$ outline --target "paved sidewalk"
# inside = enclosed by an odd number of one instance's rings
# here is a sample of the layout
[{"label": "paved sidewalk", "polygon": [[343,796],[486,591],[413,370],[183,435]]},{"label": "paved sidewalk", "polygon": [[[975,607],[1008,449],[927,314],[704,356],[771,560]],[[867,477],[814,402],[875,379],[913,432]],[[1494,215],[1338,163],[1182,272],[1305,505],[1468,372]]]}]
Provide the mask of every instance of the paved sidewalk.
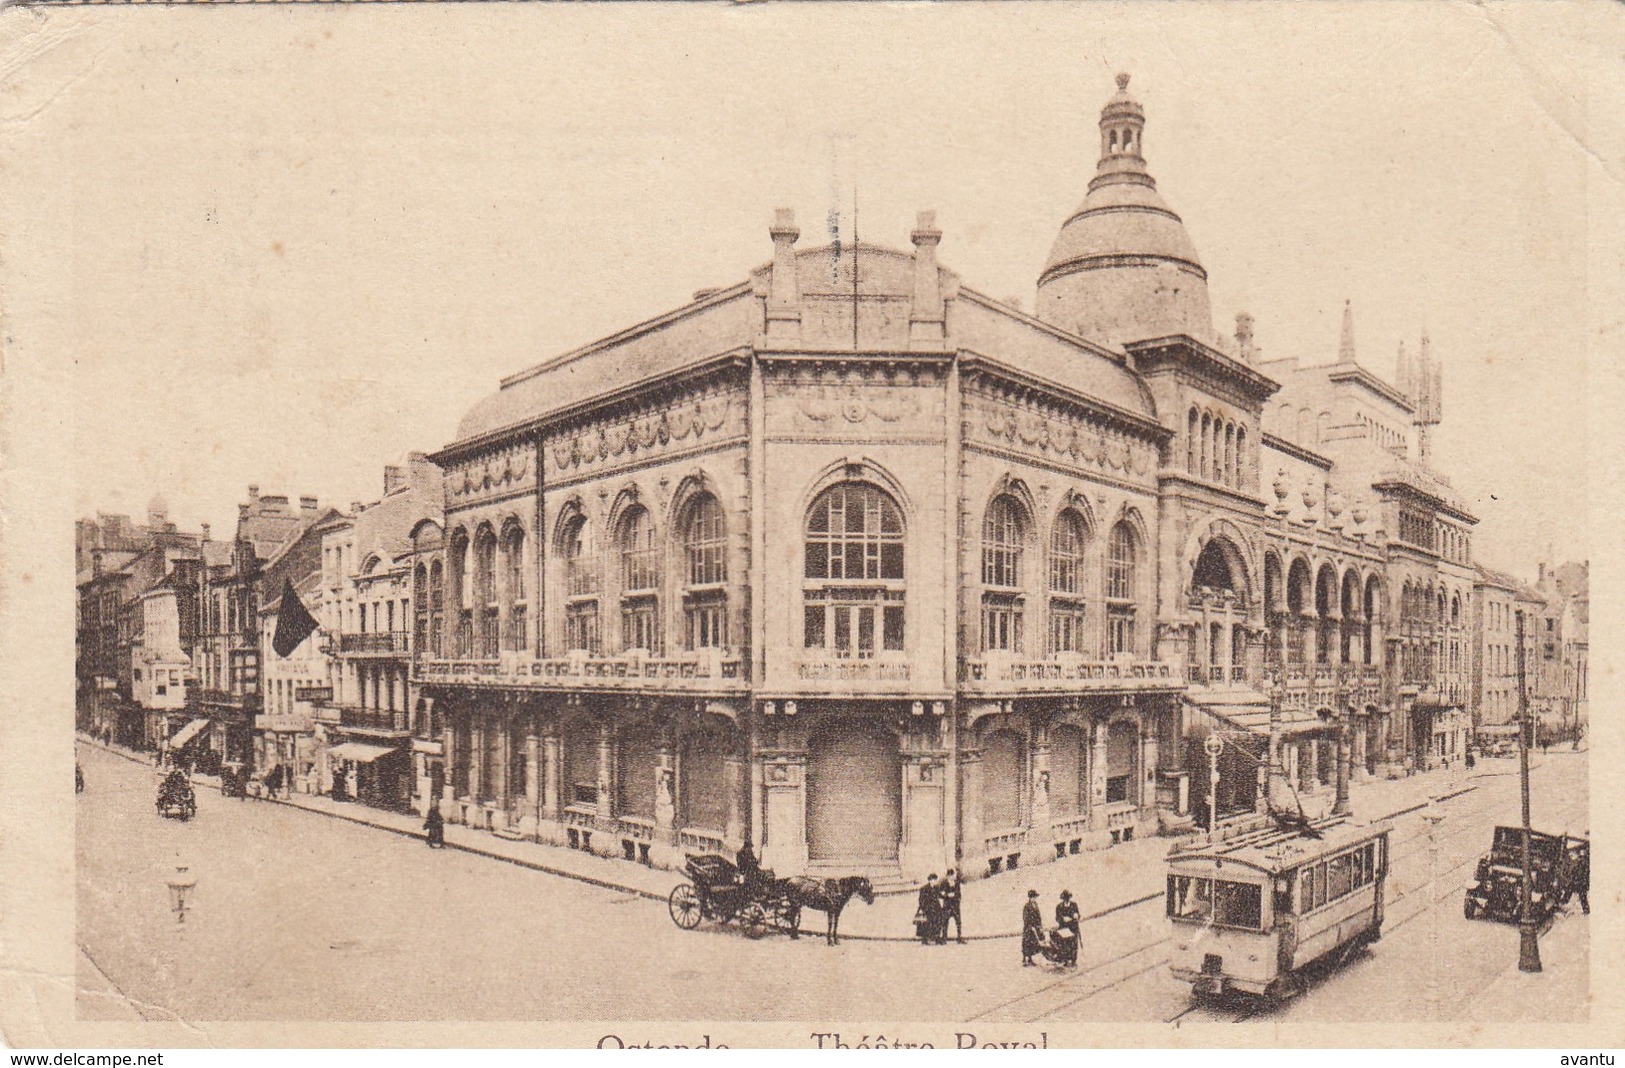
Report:
[{"label": "paved sidewalk", "polygon": [[[1019,938],[1019,916],[1028,889],[1038,889],[1047,920],[1062,888],[1072,892],[1086,920],[1123,909],[1162,894],[1164,859],[1174,839],[1151,837],[965,883],[962,907],[967,939]],[[662,902],[684,877],[681,872],[663,870],[528,840],[512,840],[449,822],[446,826],[446,846],[558,876]],[[1430,798],[1475,789],[1474,781],[1487,776],[1518,773],[1516,760],[1481,760],[1471,773],[1461,765],[1393,780],[1372,779],[1351,784],[1351,806],[1358,819],[1373,819],[1416,810]],[[855,898],[843,915],[841,933],[856,939],[911,940],[916,897],[912,892],[879,896],[871,906]],[[247,797],[240,804],[283,804],[420,839],[424,837],[421,818],[298,792],[275,801]],[[1331,790],[1323,790],[1303,800],[1304,810],[1313,817],[1326,813],[1334,802]],[[137,762],[148,762],[142,755],[79,736],[79,743],[98,746]],[[822,930],[822,916],[809,914],[803,921],[804,930]],[[215,776],[194,775],[195,783],[220,788]]]}]

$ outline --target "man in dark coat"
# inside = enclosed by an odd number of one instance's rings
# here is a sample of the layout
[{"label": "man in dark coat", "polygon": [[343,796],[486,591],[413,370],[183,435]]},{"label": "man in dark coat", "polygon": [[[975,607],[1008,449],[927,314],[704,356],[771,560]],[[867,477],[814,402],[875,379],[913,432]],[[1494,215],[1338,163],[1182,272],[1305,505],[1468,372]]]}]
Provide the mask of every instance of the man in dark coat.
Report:
[{"label": "man in dark coat", "polygon": [[429,809],[424,826],[427,833],[426,838],[427,845],[431,848],[444,848],[444,820],[437,803]]},{"label": "man in dark coat", "polygon": [[1033,957],[1041,951],[1044,935],[1042,914],[1038,901],[1039,895],[1037,890],[1029,890],[1028,899],[1024,907],[1022,923],[1022,947],[1023,966],[1036,966]]},{"label": "man in dark coat", "polygon": [[741,885],[750,886],[758,880],[760,871],[759,861],[750,842],[747,838],[736,855],[736,868]]},{"label": "man in dark coat", "polygon": [[948,924],[951,919],[955,927],[957,943],[964,944],[961,913],[962,891],[961,882],[955,869],[949,869],[940,887],[941,914],[939,936],[945,943]]},{"label": "man in dark coat", "polygon": [[1062,890],[1055,914],[1056,922],[1058,930],[1070,932],[1071,938],[1062,941],[1066,948],[1066,958],[1064,962],[1067,966],[1076,967],[1077,961],[1081,922],[1081,912],[1068,890]]},{"label": "man in dark coat", "polygon": [[937,874],[932,872],[919,891],[915,922],[917,936],[923,944],[932,944],[941,942],[939,932],[942,925],[941,914],[941,901]]}]

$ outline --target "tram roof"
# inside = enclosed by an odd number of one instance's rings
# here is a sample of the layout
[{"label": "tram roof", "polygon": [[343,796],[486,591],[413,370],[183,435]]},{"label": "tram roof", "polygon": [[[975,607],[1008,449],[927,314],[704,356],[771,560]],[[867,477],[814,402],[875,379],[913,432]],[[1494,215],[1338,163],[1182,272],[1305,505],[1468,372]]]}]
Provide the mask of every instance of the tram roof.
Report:
[{"label": "tram roof", "polygon": [[1291,869],[1387,832],[1392,826],[1386,822],[1358,823],[1347,817],[1329,817],[1309,824],[1321,836],[1316,838],[1298,829],[1270,828],[1247,833],[1232,839],[1211,844],[1202,843],[1170,852],[1167,859],[1170,864],[1193,862],[1232,863],[1273,874]]}]

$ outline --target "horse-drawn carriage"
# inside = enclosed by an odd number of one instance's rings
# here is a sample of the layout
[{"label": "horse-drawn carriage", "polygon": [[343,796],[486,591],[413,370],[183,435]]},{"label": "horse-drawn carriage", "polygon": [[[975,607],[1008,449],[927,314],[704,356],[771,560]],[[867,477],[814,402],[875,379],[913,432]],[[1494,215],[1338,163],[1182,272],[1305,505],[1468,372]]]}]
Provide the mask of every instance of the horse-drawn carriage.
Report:
[{"label": "horse-drawn carriage", "polygon": [[[1482,918],[1516,924],[1521,916],[1523,864],[1522,853],[1523,830],[1518,827],[1500,826],[1495,829],[1490,852],[1479,859],[1473,883],[1466,890],[1464,912],[1466,919]],[[1586,838],[1530,831],[1531,909],[1535,922],[1543,922],[1574,893],[1586,894],[1589,889],[1589,842]]]},{"label": "horse-drawn carriage", "polygon": [[801,909],[792,896],[788,881],[776,879],[770,870],[759,870],[754,878],[742,878],[736,865],[721,856],[697,855],[687,859],[685,870],[691,881],[679,884],[669,895],[668,906],[673,922],[682,929],[693,930],[705,918],[722,923],[736,922],[747,937],[756,939],[775,929],[798,936]]},{"label": "horse-drawn carriage", "polygon": [[196,801],[193,787],[182,771],[177,770],[169,773],[159,787],[155,809],[160,816],[188,820],[196,814]]}]

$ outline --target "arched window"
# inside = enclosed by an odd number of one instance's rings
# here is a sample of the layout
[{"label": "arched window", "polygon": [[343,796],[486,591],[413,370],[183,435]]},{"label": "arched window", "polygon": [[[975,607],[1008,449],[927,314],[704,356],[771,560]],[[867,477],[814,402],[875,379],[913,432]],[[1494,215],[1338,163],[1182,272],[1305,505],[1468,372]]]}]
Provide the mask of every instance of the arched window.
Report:
[{"label": "arched window", "polygon": [[428,654],[429,638],[429,612],[428,567],[420,561],[413,571],[413,588],[412,592],[413,618],[412,650],[419,655]]},{"label": "arched window", "polygon": [[1199,418],[1197,410],[1194,406],[1189,410],[1187,436],[1187,454],[1186,469],[1188,474],[1194,475],[1198,473],[1197,461],[1198,457],[1198,450]]},{"label": "arched window", "polygon": [[984,651],[992,650],[1018,652],[1023,649],[1023,600],[1019,591],[1023,581],[1024,545],[1026,537],[1026,520],[1021,504],[1012,496],[1005,494],[997,497],[988,506],[983,525],[983,583],[988,588],[983,595],[982,634]]},{"label": "arched window", "polygon": [[1123,653],[1131,654],[1136,651],[1135,619],[1139,546],[1135,530],[1126,520],[1114,526],[1109,538],[1106,582],[1107,652],[1112,655]]},{"label": "arched window", "polygon": [[727,602],[725,590],[720,587],[727,579],[725,522],[721,505],[713,495],[702,492],[687,505],[682,524],[686,565],[687,588],[684,594],[685,631],[688,649],[719,648],[726,645]]},{"label": "arched window", "polygon": [[441,653],[442,629],[444,625],[444,569],[440,560],[436,559],[431,562],[429,570],[429,654],[438,657]]},{"label": "arched window", "polygon": [[872,657],[878,649],[901,652],[905,645],[904,531],[901,512],[889,494],[869,483],[843,482],[821,492],[809,511],[805,541],[804,588],[804,645],[810,649],[824,649],[838,657]]},{"label": "arched window", "polygon": [[1236,440],[1234,424],[1226,422],[1225,426],[1224,461],[1222,481],[1232,486],[1235,482],[1235,448]]},{"label": "arched window", "polygon": [[1209,414],[1203,412],[1201,424],[1200,476],[1205,479],[1210,479],[1212,475],[1212,420]]},{"label": "arched window", "polygon": [[1079,512],[1068,507],[1057,516],[1051,539],[1049,575],[1050,599],[1050,649],[1052,653],[1070,652],[1079,653],[1084,651],[1085,604],[1084,561],[1088,539],[1087,526]]},{"label": "arched window", "polygon": [[569,518],[561,530],[558,540],[558,551],[563,565],[566,597],[565,618],[565,646],[566,650],[598,653],[600,646],[597,555],[591,545],[591,529],[585,516],[577,514]]},{"label": "arched window", "polygon": [[470,572],[471,544],[465,531],[459,529],[452,537],[449,554],[450,570],[450,596],[456,612],[455,631],[452,639],[453,655],[457,657],[470,657],[473,651],[472,618],[473,592]]},{"label": "arched window", "polygon": [[1236,456],[1235,485],[1239,488],[1246,488],[1249,482],[1244,476],[1248,469],[1247,452],[1247,434],[1245,426],[1238,426],[1236,434]]},{"label": "arched window", "polygon": [[643,506],[631,506],[622,518],[618,526],[616,542],[621,564],[621,647],[626,650],[638,649],[656,653],[660,651],[657,592],[659,573],[652,518]]},{"label": "arched window", "polygon": [[507,606],[507,626],[504,636],[504,649],[523,650],[528,646],[528,604],[524,557],[525,535],[522,527],[513,522],[503,532],[502,549]]},{"label": "arched window", "polygon": [[489,526],[479,529],[474,545],[475,563],[475,606],[477,610],[477,623],[475,657],[490,660],[497,656],[498,599],[496,562],[497,538]]}]

